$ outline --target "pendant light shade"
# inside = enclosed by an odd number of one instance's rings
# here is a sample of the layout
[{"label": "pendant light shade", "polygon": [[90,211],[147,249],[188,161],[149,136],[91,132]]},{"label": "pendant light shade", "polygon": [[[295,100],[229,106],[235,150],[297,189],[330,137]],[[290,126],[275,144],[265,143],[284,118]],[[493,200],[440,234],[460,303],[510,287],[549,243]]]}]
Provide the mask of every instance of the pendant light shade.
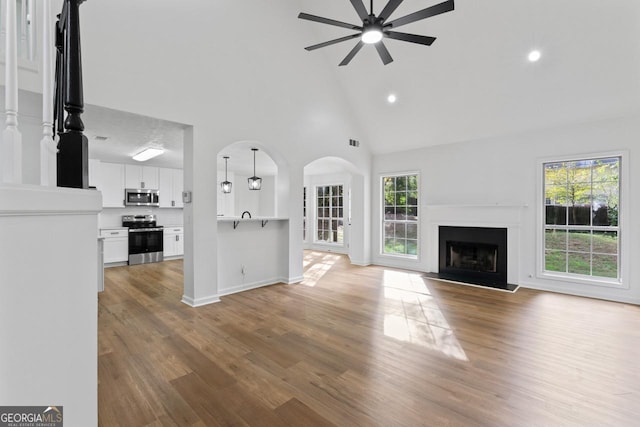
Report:
[{"label": "pendant light shade", "polygon": [[227,169],[227,165],[229,157],[228,156],[224,156],[225,164],[225,179],[221,184],[221,186],[223,193],[231,193],[232,187],[232,183],[228,180]]},{"label": "pendant light shade", "polygon": [[254,155],[253,176],[249,178],[248,177],[248,182],[249,190],[260,190],[261,188],[262,178],[256,176],[255,167],[255,158],[256,152],[259,149],[255,148],[250,149],[252,150]]}]

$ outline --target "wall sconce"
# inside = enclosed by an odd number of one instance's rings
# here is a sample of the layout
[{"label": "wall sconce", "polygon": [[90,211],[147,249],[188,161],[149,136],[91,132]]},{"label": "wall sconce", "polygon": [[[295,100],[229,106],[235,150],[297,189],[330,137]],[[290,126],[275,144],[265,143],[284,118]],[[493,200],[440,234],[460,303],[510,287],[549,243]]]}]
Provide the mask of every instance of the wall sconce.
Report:
[{"label": "wall sconce", "polygon": [[225,179],[221,184],[221,186],[223,193],[231,193],[232,187],[232,182],[228,181],[227,166],[228,161],[229,157],[228,156],[224,156],[225,164]]},{"label": "wall sconce", "polygon": [[261,188],[262,178],[256,176],[255,167],[255,158],[256,152],[259,149],[255,148],[250,149],[253,151],[254,157],[253,176],[249,178],[248,179],[249,190],[260,190]]}]

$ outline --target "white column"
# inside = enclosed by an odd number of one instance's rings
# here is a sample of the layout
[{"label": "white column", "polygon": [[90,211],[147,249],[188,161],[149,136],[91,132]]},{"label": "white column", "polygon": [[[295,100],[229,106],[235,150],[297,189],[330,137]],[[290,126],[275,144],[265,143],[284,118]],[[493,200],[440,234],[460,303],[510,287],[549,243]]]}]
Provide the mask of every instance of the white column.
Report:
[{"label": "white column", "polygon": [[43,0],[43,17],[42,22],[43,42],[42,46],[43,52],[42,58],[43,62],[42,72],[43,78],[43,103],[42,108],[43,120],[42,124],[43,128],[43,137],[40,143],[40,183],[44,186],[56,186],[57,182],[56,159],[56,154],[57,150],[52,127],[53,119],[53,88],[54,84],[53,67],[54,40],[52,30],[51,0]]},{"label": "white column", "polygon": [[2,169],[2,181],[9,183],[22,183],[22,138],[18,127],[18,88],[17,39],[16,12],[16,0],[6,0],[6,24],[5,89],[5,101],[6,127],[3,133],[3,141],[0,147],[0,166]]}]

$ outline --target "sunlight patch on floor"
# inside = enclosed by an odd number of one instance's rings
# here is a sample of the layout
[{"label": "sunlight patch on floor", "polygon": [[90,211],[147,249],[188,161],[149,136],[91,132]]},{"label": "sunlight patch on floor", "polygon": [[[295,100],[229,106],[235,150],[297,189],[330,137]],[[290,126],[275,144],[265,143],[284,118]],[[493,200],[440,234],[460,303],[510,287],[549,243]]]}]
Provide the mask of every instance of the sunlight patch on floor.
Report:
[{"label": "sunlight patch on floor", "polygon": [[321,278],[340,260],[340,255],[337,255],[321,252],[310,251],[305,253],[303,268],[305,269],[304,274],[304,279],[301,284],[312,287],[316,285]]},{"label": "sunlight patch on floor", "polygon": [[384,291],[384,332],[385,336],[438,351],[447,356],[464,361],[469,360],[457,339],[454,332],[434,299],[420,274],[385,270],[383,283]]}]

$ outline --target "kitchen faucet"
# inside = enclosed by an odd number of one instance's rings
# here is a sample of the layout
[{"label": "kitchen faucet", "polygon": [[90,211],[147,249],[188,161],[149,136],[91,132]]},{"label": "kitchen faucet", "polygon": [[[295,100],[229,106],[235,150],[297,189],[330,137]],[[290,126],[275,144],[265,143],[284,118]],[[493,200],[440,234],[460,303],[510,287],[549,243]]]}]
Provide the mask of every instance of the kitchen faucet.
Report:
[{"label": "kitchen faucet", "polygon": [[244,211],[241,216],[241,218],[244,218],[245,214],[248,214],[249,218],[251,218],[251,215],[249,211]]}]

